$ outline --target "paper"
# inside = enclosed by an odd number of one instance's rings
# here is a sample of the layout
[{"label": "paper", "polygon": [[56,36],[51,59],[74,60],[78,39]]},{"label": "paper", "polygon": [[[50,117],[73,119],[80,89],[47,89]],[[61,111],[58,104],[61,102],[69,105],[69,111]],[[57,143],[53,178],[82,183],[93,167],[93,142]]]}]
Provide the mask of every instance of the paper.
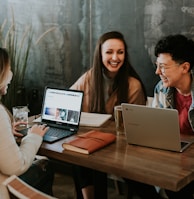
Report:
[{"label": "paper", "polygon": [[105,122],[109,120],[112,116],[111,114],[106,114],[92,113],[82,112],[81,115],[80,122],[80,126],[87,126],[94,127],[98,127],[102,126]]},{"label": "paper", "polygon": [[37,122],[35,123],[40,122],[41,122],[41,116],[33,120],[33,122]]}]

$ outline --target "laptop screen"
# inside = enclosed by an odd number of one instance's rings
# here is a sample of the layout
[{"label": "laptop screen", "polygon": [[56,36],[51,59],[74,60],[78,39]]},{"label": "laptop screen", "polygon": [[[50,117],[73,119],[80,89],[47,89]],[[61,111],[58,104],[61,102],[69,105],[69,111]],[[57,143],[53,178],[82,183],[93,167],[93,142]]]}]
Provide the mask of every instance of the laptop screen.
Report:
[{"label": "laptop screen", "polygon": [[81,109],[83,96],[83,92],[81,91],[65,89],[53,88],[46,87],[45,90],[42,109],[42,122],[57,124],[62,124],[62,125],[66,124],[71,126],[72,125],[78,125],[79,123],[81,113]]}]

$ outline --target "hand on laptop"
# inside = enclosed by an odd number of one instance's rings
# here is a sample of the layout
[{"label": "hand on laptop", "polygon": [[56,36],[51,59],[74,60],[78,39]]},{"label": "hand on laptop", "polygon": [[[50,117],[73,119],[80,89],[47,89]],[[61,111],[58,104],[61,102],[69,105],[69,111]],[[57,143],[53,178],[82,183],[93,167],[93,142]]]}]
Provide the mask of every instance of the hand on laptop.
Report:
[{"label": "hand on laptop", "polygon": [[43,137],[49,128],[49,127],[44,124],[40,125],[34,124],[36,125],[34,125],[28,130],[32,133],[34,133],[39,135]]}]

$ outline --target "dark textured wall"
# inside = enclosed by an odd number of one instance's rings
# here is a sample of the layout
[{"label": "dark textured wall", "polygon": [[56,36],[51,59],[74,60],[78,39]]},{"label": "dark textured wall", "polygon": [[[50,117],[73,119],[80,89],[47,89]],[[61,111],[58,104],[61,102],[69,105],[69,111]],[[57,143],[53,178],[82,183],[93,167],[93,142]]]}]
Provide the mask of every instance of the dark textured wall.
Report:
[{"label": "dark textured wall", "polygon": [[[181,33],[194,38],[194,1],[190,0],[105,0],[36,0],[2,0],[0,3],[0,24],[6,19],[10,22],[13,11],[18,30],[18,33],[22,33],[25,27],[31,25],[34,33],[33,38],[33,45],[30,52],[30,57],[25,79],[25,85],[29,92],[34,88],[39,89],[40,101],[43,89],[45,85],[60,86],[68,87],[84,72],[90,67],[95,44],[100,35],[107,31],[116,30],[120,31],[124,34],[128,44],[132,64],[140,75],[146,87],[148,95],[152,96],[154,86],[158,80],[155,74],[153,63],[155,59],[153,55],[154,45],[160,37],[168,34]],[[44,32],[51,28],[55,29],[44,36],[37,45],[36,42],[40,35]]]}]

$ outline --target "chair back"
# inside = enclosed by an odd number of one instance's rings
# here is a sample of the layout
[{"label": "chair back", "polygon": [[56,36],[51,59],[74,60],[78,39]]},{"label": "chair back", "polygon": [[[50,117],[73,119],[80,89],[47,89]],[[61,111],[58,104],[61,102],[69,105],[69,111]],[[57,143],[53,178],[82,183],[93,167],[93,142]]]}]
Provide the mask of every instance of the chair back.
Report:
[{"label": "chair back", "polygon": [[57,199],[57,198],[50,196],[34,188],[23,181],[18,177],[14,175],[12,175],[4,182],[4,186],[5,184],[7,188],[9,193],[10,199]]}]

